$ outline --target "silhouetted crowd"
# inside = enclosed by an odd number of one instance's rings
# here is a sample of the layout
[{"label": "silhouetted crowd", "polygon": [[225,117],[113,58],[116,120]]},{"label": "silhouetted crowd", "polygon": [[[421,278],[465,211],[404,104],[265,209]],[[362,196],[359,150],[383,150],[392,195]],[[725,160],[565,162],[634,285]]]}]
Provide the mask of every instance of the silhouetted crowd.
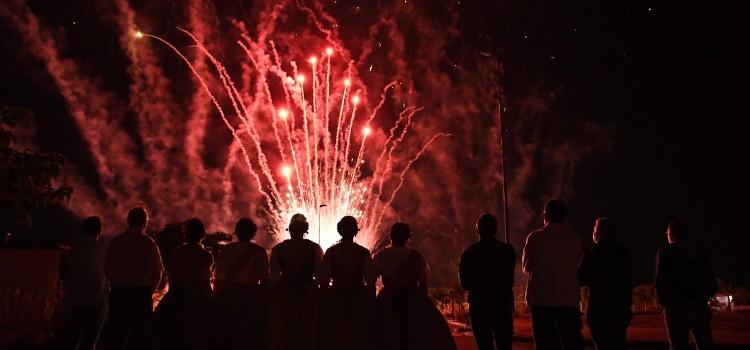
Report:
[{"label": "silhouetted crowd", "polygon": [[[187,221],[184,231],[185,242],[162,255],[155,241],[145,234],[149,219],[145,208],[133,208],[127,215],[128,230],[105,244],[101,241],[101,220],[91,216],[84,221],[82,236],[71,246],[64,298],[66,314],[63,348],[95,350],[105,320],[110,327],[103,349],[232,349],[308,350],[319,349],[457,349],[448,324],[428,296],[428,264],[419,252],[407,246],[412,233],[409,225],[398,221],[390,227],[390,245],[374,254],[353,241],[359,230],[355,217],[345,216],[336,224],[341,240],[324,252],[317,243],[304,238],[310,227],[304,215],[295,213],[288,225],[289,238],[273,247],[269,254],[253,240],[258,228],[250,218],[241,218],[233,230],[238,241],[225,245],[216,259],[201,243],[207,232],[199,218]],[[594,247],[583,253],[581,238],[565,226],[566,206],[561,200],[550,200],[544,207],[544,226],[528,235],[521,259],[522,269],[528,276],[526,302],[530,309],[536,349],[584,349],[580,311],[580,287],[587,287],[589,301],[585,317],[597,349],[626,349],[626,332],[631,320],[631,263],[627,252],[615,242],[613,222],[605,217],[597,219],[593,232]],[[499,224],[494,216],[484,213],[476,223],[480,241],[466,249],[460,258],[459,275],[461,285],[468,293],[470,324],[479,350],[512,348],[516,253],[511,245],[496,239]],[[707,258],[684,245],[689,229],[682,220],[669,223],[666,234],[669,244],[657,253],[655,283],[672,349],[687,349],[690,332],[700,349],[712,349],[708,300],[718,289]],[[168,290],[154,308],[154,292],[164,284],[168,280]],[[383,286],[376,291],[376,280],[380,279]]]}]

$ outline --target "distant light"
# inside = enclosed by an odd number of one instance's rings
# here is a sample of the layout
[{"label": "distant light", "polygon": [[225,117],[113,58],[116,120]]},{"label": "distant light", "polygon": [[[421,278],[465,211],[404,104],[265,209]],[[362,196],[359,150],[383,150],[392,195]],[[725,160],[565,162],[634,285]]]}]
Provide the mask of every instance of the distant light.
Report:
[{"label": "distant light", "polygon": [[134,35],[136,39],[139,39],[144,37],[144,33],[142,31],[138,30],[137,30]]},{"label": "distant light", "polygon": [[350,79],[346,79],[344,82],[345,86],[349,86],[351,84],[351,80]]},{"label": "distant light", "polygon": [[368,136],[371,132],[372,131],[370,127],[364,127],[363,132],[364,136]]},{"label": "distant light", "polygon": [[311,56],[313,57],[310,57],[308,61],[312,64],[316,64],[317,62],[317,58],[315,56]]},{"label": "distant light", "polygon": [[329,47],[325,50],[325,51],[328,56],[331,56],[333,53],[333,49]]},{"label": "distant light", "polygon": [[288,178],[292,175],[291,174],[292,171],[290,166],[284,165],[286,166],[282,166],[281,171],[282,175]]},{"label": "distant light", "polygon": [[355,104],[355,105],[359,103],[360,99],[359,96],[354,96],[352,99],[353,104]]},{"label": "distant light", "polygon": [[297,81],[300,83],[304,83],[305,79],[304,75],[300,75],[297,77]]},{"label": "distant light", "polygon": [[288,111],[285,109],[281,109],[278,111],[278,115],[280,118],[285,120],[288,116]]}]

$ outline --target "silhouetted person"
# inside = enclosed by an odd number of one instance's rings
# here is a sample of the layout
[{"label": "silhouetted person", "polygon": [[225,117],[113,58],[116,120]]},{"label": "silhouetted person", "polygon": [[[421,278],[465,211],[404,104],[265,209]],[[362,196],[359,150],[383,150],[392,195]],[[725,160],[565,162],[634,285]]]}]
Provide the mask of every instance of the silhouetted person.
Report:
[{"label": "silhouetted person", "polygon": [[159,304],[155,312],[154,333],[157,348],[166,349],[209,349],[208,336],[211,324],[211,307],[213,293],[210,282],[213,260],[211,254],[200,244],[205,236],[205,225],[198,219],[191,219],[186,222],[185,231],[185,242],[174,250],[166,263],[166,267],[169,275],[169,290]]},{"label": "silhouetted person", "polygon": [[65,289],[64,302],[66,314],[66,346],[72,349],[88,350],[95,349],[106,315],[109,286],[104,273],[104,260],[106,247],[101,241],[101,222],[98,217],[94,216],[85,219],[83,223],[83,233],[72,245],[68,257],[68,276],[64,283]]},{"label": "silhouetted person", "polygon": [[544,226],[528,235],[523,252],[522,262],[523,270],[528,276],[526,295],[526,302],[531,309],[533,334],[536,348],[540,350],[563,348],[567,350],[583,349],[582,324],[579,312],[579,301],[580,295],[577,274],[577,269],[582,249],[582,243],[580,237],[565,226],[566,205],[561,200],[551,200],[546,203],[544,210]]},{"label": "silhouetted person", "polygon": [[443,349],[456,350],[456,345],[447,323],[428,296],[427,265],[423,257],[418,251],[405,246],[411,235],[411,227],[407,224],[398,222],[392,225],[390,233],[391,245],[377,253],[373,259],[377,274],[382,277],[383,287],[377,295],[378,332],[376,336],[376,349],[399,350],[439,350]]},{"label": "silhouetted person", "polygon": [[374,316],[375,280],[374,269],[369,250],[353,241],[359,229],[356,219],[351,216],[345,216],[337,223],[337,229],[342,238],[340,242],[330,247],[326,252],[322,262],[318,280],[325,292],[323,307],[321,311],[321,349],[332,350],[359,349],[363,350],[372,348],[372,337]]},{"label": "silhouetted person", "polygon": [[588,307],[586,316],[590,331],[595,345],[598,350],[611,350],[626,349],[626,330],[632,318],[631,306],[632,302],[631,263],[628,253],[615,241],[613,222],[606,218],[598,218],[596,222],[593,233],[594,246],[586,252],[581,260],[578,272],[580,285],[588,288]]},{"label": "silhouetted person", "polygon": [[469,311],[472,329],[479,350],[494,349],[511,349],[513,330],[514,295],[513,288],[516,257],[512,246],[496,239],[498,221],[492,214],[482,214],[475,225],[481,240],[464,251],[460,259],[459,276],[462,288],[468,291]]},{"label": "silhouetted person", "polygon": [[267,253],[264,249],[253,242],[253,238],[257,233],[257,225],[250,218],[242,218],[236,224],[234,232],[238,242],[231,243],[224,247],[216,262],[216,287],[218,319],[218,335],[216,340],[221,345],[217,348],[228,349],[259,349],[262,345],[266,331],[267,307],[267,287],[269,276],[269,266]]},{"label": "silhouetted person", "polygon": [[152,299],[153,292],[159,283],[163,269],[160,254],[154,241],[144,233],[148,224],[148,214],[144,208],[134,208],[129,211],[127,218],[129,227],[127,231],[113,238],[107,247],[105,269],[111,284],[109,304],[109,322],[111,329],[112,350],[125,349],[127,344],[139,349],[146,347],[147,336],[153,312]]},{"label": "silhouetted person", "polygon": [[669,244],[658,252],[656,263],[655,285],[659,302],[663,308],[671,349],[676,350],[689,349],[688,342],[690,332],[699,350],[713,349],[713,343],[710,324],[711,312],[707,302],[717,291],[717,283],[709,262],[704,254],[694,252],[688,248],[685,242],[689,234],[686,222],[677,220],[669,224],[666,233]]},{"label": "silhouetted person", "polygon": [[272,286],[272,307],[270,317],[270,324],[271,330],[269,338],[271,350],[313,349],[317,344],[319,291],[314,276],[320,265],[323,254],[322,250],[318,244],[304,238],[309,229],[309,225],[305,216],[301,214],[295,214],[290,221],[288,229],[291,238],[278,244],[272,249],[270,261],[270,278]]}]

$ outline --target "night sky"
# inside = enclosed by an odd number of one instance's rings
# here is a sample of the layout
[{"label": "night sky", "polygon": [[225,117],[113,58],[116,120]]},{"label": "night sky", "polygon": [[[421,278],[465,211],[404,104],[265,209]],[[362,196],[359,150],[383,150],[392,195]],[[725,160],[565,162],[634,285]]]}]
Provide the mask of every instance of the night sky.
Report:
[{"label": "night sky", "polygon": [[[585,160],[576,173],[575,197],[571,203],[576,229],[588,232],[595,215],[608,215],[617,221],[620,240],[632,252],[637,279],[645,279],[652,266],[652,253],[664,243],[665,224],[674,218],[684,218],[691,223],[695,244],[708,250],[720,278],[744,284],[750,283],[750,259],[747,253],[750,235],[745,223],[750,205],[750,151],[747,98],[749,71],[746,45],[750,31],[748,2],[691,5],[686,2],[679,4],[651,1],[576,1],[572,2],[518,1],[487,5],[495,15],[484,24],[484,29],[500,39],[505,70],[504,88],[511,106],[536,84],[548,89],[562,88],[562,96],[553,107],[564,119],[584,115],[603,123],[614,123],[616,130],[613,152],[603,157]],[[513,120],[512,109],[505,117]]]},{"label": "night sky", "polygon": [[[650,280],[654,254],[665,242],[666,224],[674,218],[686,218],[692,227],[694,244],[708,251],[720,279],[739,284],[750,284],[750,231],[745,223],[750,207],[750,150],[747,95],[750,91],[747,46],[750,41],[750,2],[743,2],[691,5],[641,1],[459,1],[461,44],[475,51],[498,51],[503,68],[502,84],[506,123],[511,126],[527,98],[555,92],[548,117],[538,123],[558,123],[568,137],[575,137],[578,131],[565,129],[567,120],[587,120],[614,130],[608,152],[597,152],[577,162],[570,203],[572,227],[588,238],[596,216],[608,216],[616,220],[619,239],[632,254],[637,283]],[[45,117],[40,120],[39,144],[47,150],[69,150],[77,141],[66,136],[76,132],[66,115],[65,105],[38,64],[19,48],[20,42],[4,23],[0,27],[0,105],[24,106]],[[69,43],[79,50],[99,50],[106,57],[112,44],[96,43],[97,34],[83,26],[93,11],[81,0],[70,6],[32,1],[32,7],[51,23],[76,31],[86,31],[86,41]],[[105,76],[115,77],[122,62],[113,57]],[[540,192],[526,195],[540,208],[546,198]],[[431,16],[431,2],[419,2],[425,16]],[[509,169],[518,164],[512,152],[508,154]],[[116,79],[108,85],[121,85]]]}]

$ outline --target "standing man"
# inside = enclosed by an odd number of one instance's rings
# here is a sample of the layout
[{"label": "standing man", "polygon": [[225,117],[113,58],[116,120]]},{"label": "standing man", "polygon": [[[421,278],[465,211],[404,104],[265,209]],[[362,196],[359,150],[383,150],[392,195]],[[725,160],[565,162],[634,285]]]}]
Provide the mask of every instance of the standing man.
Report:
[{"label": "standing man", "polygon": [[105,266],[105,270],[111,284],[110,299],[110,313],[109,317],[112,333],[111,337],[112,343],[111,349],[116,350],[125,349],[129,343],[138,349],[146,348],[146,339],[153,311],[152,302],[152,295],[160,281],[163,268],[159,251],[155,243],[145,232],[148,225],[148,215],[145,209],[139,207],[130,210],[127,217],[128,225],[128,230],[112,239],[107,248]]},{"label": "standing man", "polygon": [[464,251],[460,259],[459,276],[462,288],[469,292],[468,299],[470,306],[470,318],[473,332],[479,350],[510,349],[512,344],[514,299],[513,287],[516,256],[513,248],[510,244],[498,241],[496,237],[498,221],[492,214],[482,214],[475,225],[481,240]]},{"label": "standing man", "polygon": [[83,234],[73,243],[68,257],[69,267],[68,276],[64,282],[65,290],[64,299],[66,310],[66,349],[91,350],[95,349],[106,315],[107,305],[108,283],[104,273],[104,264],[105,246],[101,241],[101,222],[99,217],[93,216],[85,219],[83,223]]},{"label": "standing man", "polygon": [[613,222],[606,218],[600,218],[596,220],[593,235],[594,246],[584,254],[578,270],[580,285],[588,288],[589,303],[586,316],[589,327],[596,349],[601,350],[626,350],[626,330],[632,318],[631,304],[632,300],[631,265],[629,254],[615,241]]},{"label": "standing man", "polygon": [[582,325],[579,313],[579,287],[577,279],[577,269],[582,250],[582,243],[580,237],[565,226],[566,206],[561,200],[551,200],[546,203],[544,210],[544,226],[529,234],[523,251],[522,262],[523,271],[528,275],[526,294],[527,305],[531,308],[533,332],[536,350],[560,349],[560,344],[566,350],[583,350]]},{"label": "standing man", "polygon": [[690,349],[688,342],[689,334],[691,332],[699,350],[713,349],[713,343],[710,325],[711,312],[707,302],[718,290],[716,279],[706,256],[692,251],[687,246],[685,242],[689,235],[688,228],[684,221],[676,220],[669,224],[666,233],[669,244],[658,252],[656,263],[655,286],[659,302],[662,306],[671,349],[676,350]]}]

